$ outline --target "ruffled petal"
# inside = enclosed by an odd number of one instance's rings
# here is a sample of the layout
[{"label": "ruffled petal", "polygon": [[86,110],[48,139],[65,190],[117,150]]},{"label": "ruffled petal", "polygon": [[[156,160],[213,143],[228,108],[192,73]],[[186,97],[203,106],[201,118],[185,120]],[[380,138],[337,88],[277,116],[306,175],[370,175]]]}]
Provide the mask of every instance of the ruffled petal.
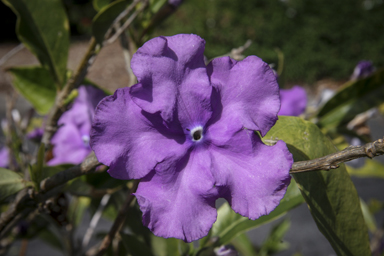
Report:
[{"label": "ruffled petal", "polygon": [[281,108],[278,115],[294,116],[298,116],[305,112],[306,107],[307,103],[307,97],[305,89],[299,86],[295,86],[290,89],[282,89],[280,90],[281,102]]},{"label": "ruffled petal", "polygon": [[232,137],[225,146],[216,146],[212,144],[209,150],[212,158],[212,168],[216,183],[220,190],[220,197],[224,197],[230,204],[233,210],[238,213],[251,219],[256,219],[263,215],[269,214],[279,203],[285,193],[290,181],[289,171],[293,162],[293,158],[283,141],[278,141],[276,145],[272,146],[267,146],[262,143],[260,139],[254,132],[247,130],[242,130]]},{"label": "ruffled petal", "polygon": [[89,135],[94,114],[97,105],[100,101],[102,99],[106,96],[103,91],[90,85],[86,86],[83,85],[78,88],[78,97],[74,101],[70,109],[63,114],[59,121],[59,124],[73,123],[77,126],[81,134],[85,135]]},{"label": "ruffled petal", "polygon": [[153,170],[160,171],[169,168],[187,152],[189,145],[183,133],[171,132],[163,125],[161,117],[157,114],[150,114],[143,111],[132,101],[129,92],[129,88],[123,88],[117,90],[114,95],[104,98],[97,107],[92,127],[90,144],[100,162],[106,165],[110,166],[109,172],[112,177],[120,179],[138,179],[143,177]]},{"label": "ruffled petal", "polygon": [[167,123],[171,123],[176,119],[181,123],[183,127],[191,129],[194,125],[204,125],[211,116],[210,96],[212,89],[206,71],[203,54],[205,41],[196,35],[190,35],[182,34],[169,37],[157,37],[145,43],[133,56],[131,64],[133,72],[137,76],[139,83],[133,86],[130,93],[134,102],[145,111],[153,114],[159,112],[161,116]]},{"label": "ruffled petal", "polygon": [[63,125],[55,134],[51,140],[51,142],[54,146],[53,150],[53,154],[54,158],[47,162],[47,165],[52,166],[62,164],[80,164],[91,151],[90,147],[84,144],[82,137],[79,130],[75,124],[69,122]]},{"label": "ruffled petal", "polygon": [[263,137],[275,123],[277,119],[277,114],[280,108],[280,103],[279,90],[274,73],[268,65],[259,58],[255,56],[250,56],[245,59],[238,62],[228,57],[223,57],[215,59],[207,65],[207,69],[208,75],[212,84],[218,91],[222,108],[218,107],[213,114],[217,121],[227,123],[232,120],[238,119],[239,125],[252,130],[259,130]]},{"label": "ruffled petal", "polygon": [[187,156],[181,160],[173,171],[160,173],[153,173],[142,180],[135,194],[143,214],[143,222],[155,235],[167,238],[174,237],[189,242],[199,239],[204,236],[206,236],[216,219],[215,201],[217,198],[217,191],[214,185],[214,180],[211,173],[211,163],[209,153],[196,149]]}]

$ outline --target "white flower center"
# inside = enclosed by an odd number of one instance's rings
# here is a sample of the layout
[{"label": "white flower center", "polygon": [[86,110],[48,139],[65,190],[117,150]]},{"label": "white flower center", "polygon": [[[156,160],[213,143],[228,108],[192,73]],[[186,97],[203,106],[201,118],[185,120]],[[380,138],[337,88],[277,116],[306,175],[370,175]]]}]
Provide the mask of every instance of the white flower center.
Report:
[{"label": "white flower center", "polygon": [[88,135],[83,135],[82,138],[83,142],[85,147],[89,147],[90,136]]},{"label": "white flower center", "polygon": [[193,128],[190,132],[192,139],[192,141],[196,142],[200,141],[203,137],[203,127],[199,126],[194,128]]}]

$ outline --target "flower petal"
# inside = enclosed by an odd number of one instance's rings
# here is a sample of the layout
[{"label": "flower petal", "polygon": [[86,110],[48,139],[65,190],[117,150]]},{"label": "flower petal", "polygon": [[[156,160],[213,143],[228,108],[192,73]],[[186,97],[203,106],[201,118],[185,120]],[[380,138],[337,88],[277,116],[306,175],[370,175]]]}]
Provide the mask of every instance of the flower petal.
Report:
[{"label": "flower petal", "polygon": [[[259,130],[263,137],[275,123],[277,119],[277,114],[280,107],[279,88],[274,74],[270,67],[259,58],[255,56],[250,56],[245,59],[238,62],[228,57],[223,57],[215,59],[207,65],[207,72],[213,86],[218,89],[221,98],[222,110],[220,118],[220,122],[228,123],[228,120],[234,119],[233,114],[240,121],[239,125],[252,130]],[[217,116],[217,113],[212,114]]]},{"label": "flower petal", "polygon": [[280,91],[281,103],[281,108],[278,115],[294,116],[298,116],[305,112],[306,107],[307,103],[307,97],[305,89],[299,86],[295,86],[290,89],[281,89]]},{"label": "flower petal", "polygon": [[230,204],[233,210],[238,213],[251,219],[256,219],[263,215],[269,214],[279,203],[285,193],[290,181],[289,171],[293,162],[292,156],[283,141],[278,141],[276,145],[272,146],[267,146],[262,143],[260,139],[254,132],[247,130],[241,130],[223,147],[218,147],[212,144],[209,150],[212,157],[212,170],[216,181],[216,185],[220,188],[220,196],[225,198]]},{"label": "flower petal", "polygon": [[160,112],[163,119],[168,123],[172,122],[176,116],[183,126],[183,127],[190,128],[195,125],[204,125],[211,116],[210,96],[212,89],[206,71],[203,54],[205,41],[196,35],[190,35],[182,34],[169,37],[157,37],[147,42],[134,54],[131,64],[133,72],[137,76],[139,83],[133,86],[130,93],[134,102],[146,112],[153,113]]},{"label": "flower petal", "polygon": [[64,124],[60,128],[55,134],[51,140],[51,142],[54,146],[53,150],[53,154],[54,158],[47,162],[47,165],[52,166],[62,164],[80,164],[91,151],[89,147],[84,146],[80,132],[76,125],[69,122]]},{"label": "flower petal", "polygon": [[143,111],[132,101],[129,92],[129,88],[123,88],[117,90],[113,96],[109,96],[103,99],[97,107],[92,128],[90,144],[96,155],[99,161],[106,165],[110,166],[109,172],[111,176],[120,179],[138,179],[143,177],[155,168],[158,172],[171,166],[187,152],[188,146],[188,142],[185,141],[185,137],[180,128],[178,133],[174,131],[170,132],[162,123],[162,120],[159,114],[150,114]]},{"label": "flower petal", "polygon": [[153,172],[142,180],[135,194],[143,214],[143,222],[155,235],[167,238],[174,237],[189,242],[200,238],[207,235],[209,231],[216,219],[215,201],[217,197],[217,191],[214,187],[214,180],[210,170],[211,164],[209,155],[203,150],[195,149],[187,156],[181,160],[175,170],[161,173]]},{"label": "flower petal", "polygon": [[9,164],[9,153],[8,148],[4,147],[1,147],[0,145],[0,167],[5,168],[7,168]]}]

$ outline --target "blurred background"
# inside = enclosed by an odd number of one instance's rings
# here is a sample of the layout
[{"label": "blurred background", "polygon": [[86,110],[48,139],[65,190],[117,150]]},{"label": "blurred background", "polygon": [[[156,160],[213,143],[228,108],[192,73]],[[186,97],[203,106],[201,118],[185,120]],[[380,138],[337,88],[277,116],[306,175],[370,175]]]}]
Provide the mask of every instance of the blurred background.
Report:
[{"label": "blurred background", "polygon": [[[158,27],[152,35],[173,35],[179,33],[196,33],[206,40],[206,55],[208,59],[223,55],[251,40],[252,44],[244,51],[243,55],[257,55],[266,62],[284,68],[279,80],[281,88],[298,84],[306,87],[307,91],[317,95],[320,88],[336,88],[349,79],[357,63],[361,60],[371,60],[376,67],[384,67],[384,0],[353,0],[345,1],[323,0],[185,0],[175,13]],[[289,249],[276,255],[334,255],[331,246],[318,230],[305,204],[289,212],[286,219],[290,219],[291,225],[284,238],[290,245]],[[72,42],[69,58],[69,68],[74,69],[78,64],[87,46],[91,33],[91,21],[96,13],[90,0],[63,0],[69,17]],[[99,85],[112,91],[128,84],[129,80],[120,46],[118,42],[103,48],[89,72],[89,78]],[[19,44],[15,32],[16,15],[0,1],[0,21],[2,25],[0,40],[0,59]],[[353,178],[359,194],[367,202],[384,202],[384,179]],[[25,47],[5,63],[2,68],[18,65],[30,65],[39,63]],[[376,116],[368,122],[372,132],[372,140],[383,136],[384,122],[383,116]],[[29,244],[27,255],[61,255],[51,248],[42,249],[42,244],[38,241]],[[10,85],[10,81],[1,70],[0,77],[0,117],[4,117],[5,93]],[[249,234],[256,245],[261,243],[271,229],[279,220],[255,230]],[[18,107],[23,114],[29,107],[28,103],[19,98]],[[103,219],[97,230],[108,230],[112,222]],[[382,210],[375,215],[378,226],[383,226],[384,214]],[[84,218],[84,223],[89,224],[89,215]],[[78,236],[82,236],[83,231],[80,227]]]},{"label": "blurred background", "polygon": [[[346,80],[359,60],[364,59],[371,60],[376,67],[384,66],[384,59],[380,53],[384,53],[384,7],[383,0],[354,0],[344,1],[322,0],[249,0],[236,1],[226,0],[185,0],[176,13],[168,19],[155,31],[153,36],[164,35],[171,35],[179,33],[194,33],[199,35],[207,41],[205,54],[209,59],[227,53],[232,49],[244,45],[249,38],[252,42],[251,46],[243,53],[247,55],[256,55],[269,63],[278,63],[278,51],[284,55],[284,72],[281,77],[280,83],[295,84],[310,84],[323,79]],[[96,12],[93,7],[91,0],[63,0],[68,12],[73,40],[80,40],[89,37],[91,32],[91,21]],[[13,42],[17,40],[14,30],[16,18],[9,8],[0,3],[0,19],[2,26],[1,43]]]}]

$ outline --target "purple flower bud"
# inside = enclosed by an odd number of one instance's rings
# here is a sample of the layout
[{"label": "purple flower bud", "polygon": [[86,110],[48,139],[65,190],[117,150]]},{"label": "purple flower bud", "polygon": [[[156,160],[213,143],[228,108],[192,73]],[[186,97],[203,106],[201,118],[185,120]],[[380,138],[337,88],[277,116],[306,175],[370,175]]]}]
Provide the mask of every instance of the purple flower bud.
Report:
[{"label": "purple flower bud", "polygon": [[237,256],[239,255],[237,251],[231,246],[227,245],[223,246],[225,245],[222,246],[214,251],[215,252],[215,256]]},{"label": "purple flower bud", "polygon": [[168,2],[169,4],[175,6],[173,7],[177,7],[184,1],[182,0],[168,0]]},{"label": "purple flower bud", "polygon": [[372,74],[375,70],[375,69],[371,61],[370,61],[363,60],[359,62],[355,68],[352,75],[350,79],[353,80],[364,78]]},{"label": "purple flower bud", "polygon": [[44,131],[44,129],[40,127],[39,127],[37,128],[36,128],[32,131],[27,134],[27,138],[34,141],[39,142],[41,141]]}]

